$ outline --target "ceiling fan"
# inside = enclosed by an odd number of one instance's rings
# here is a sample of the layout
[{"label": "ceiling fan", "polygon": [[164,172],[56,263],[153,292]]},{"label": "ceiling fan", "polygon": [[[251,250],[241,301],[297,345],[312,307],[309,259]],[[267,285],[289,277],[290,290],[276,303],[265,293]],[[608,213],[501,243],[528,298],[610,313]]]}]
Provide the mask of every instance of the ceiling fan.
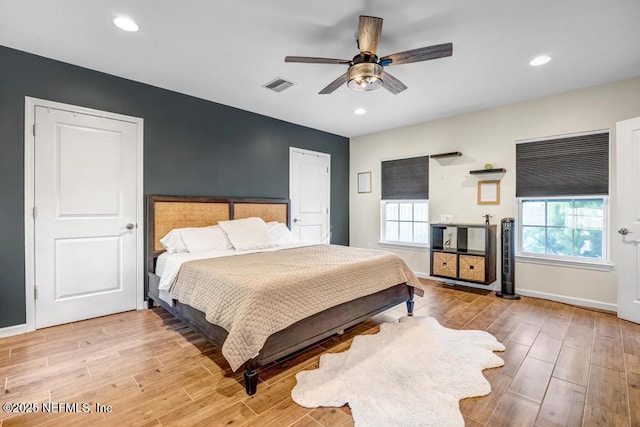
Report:
[{"label": "ceiling fan", "polygon": [[381,36],[383,18],[360,15],[359,20],[357,44],[360,52],[350,60],[346,59],[320,58],[316,57],[290,56],[285,56],[285,62],[328,64],[342,64],[349,65],[348,71],[321,90],[318,94],[330,94],[346,82],[349,88],[360,91],[370,91],[383,87],[395,95],[408,88],[403,83],[383,69],[383,67],[423,61],[452,56],[452,43],[448,43],[415,49],[397,53],[379,58],[376,54],[377,46]]}]

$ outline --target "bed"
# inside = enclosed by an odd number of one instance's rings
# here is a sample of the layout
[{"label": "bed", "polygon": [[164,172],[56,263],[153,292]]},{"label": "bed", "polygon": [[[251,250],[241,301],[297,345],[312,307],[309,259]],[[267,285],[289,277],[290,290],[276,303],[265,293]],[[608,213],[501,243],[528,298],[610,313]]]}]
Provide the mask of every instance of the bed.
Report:
[{"label": "bed", "polygon": [[[235,371],[240,360],[245,369],[244,376],[247,395],[256,394],[258,382],[258,368],[339,332],[404,301],[410,316],[413,312],[414,292],[423,293],[412,272],[397,272],[398,283],[388,284],[371,283],[372,288],[363,296],[352,297],[347,291],[337,290],[318,305],[307,309],[313,312],[302,318],[287,318],[289,311],[299,313],[298,308],[309,304],[309,292],[316,292],[310,284],[324,278],[306,275],[289,275],[302,283],[277,275],[277,264],[285,257],[308,263],[310,273],[319,276],[337,274],[341,282],[359,283],[364,278],[346,275],[341,270],[331,273],[335,266],[324,268],[315,261],[324,252],[332,259],[331,264],[338,264],[340,259],[348,259],[352,254],[357,260],[362,250],[332,245],[320,245],[285,248],[281,251],[259,251],[235,256],[186,262],[180,268],[181,282],[192,280],[186,288],[196,292],[191,300],[184,290],[186,285],[171,288],[172,293],[166,293],[161,277],[156,272],[158,259],[165,251],[159,240],[172,230],[187,227],[206,227],[251,218],[261,218],[266,223],[281,223],[290,226],[290,205],[287,199],[172,196],[149,195],[147,199],[147,268],[148,272],[147,301],[149,309],[157,304],[188,324],[213,344],[224,349],[232,344],[241,354],[236,359],[225,356]],[[288,290],[278,289],[271,301],[260,305],[250,298],[241,308],[251,315],[253,323],[247,323],[249,329],[236,334],[237,327],[230,327],[223,321],[208,321],[212,316],[211,311],[229,311],[225,294],[212,294],[208,306],[200,305],[208,276],[201,275],[206,267],[221,273],[226,269],[233,273],[251,274],[248,268],[237,268],[246,265],[268,269],[271,264],[278,280],[289,286]],[[266,334],[263,341],[258,342],[257,350],[244,348],[242,339],[238,344],[236,337]],[[370,274],[371,263],[358,267],[360,274],[380,275],[374,268]],[[244,312],[234,306],[233,315],[238,318]],[[268,314],[264,304],[268,307],[274,306],[275,314]],[[266,320],[256,323],[256,315],[264,315]],[[249,280],[249,276],[237,276],[234,280]],[[266,332],[256,325],[271,325]],[[191,288],[201,286],[200,295]],[[327,301],[339,301],[326,308]],[[314,268],[328,273],[313,273]],[[277,307],[280,299],[284,305]],[[368,283],[377,280],[363,280]]]}]

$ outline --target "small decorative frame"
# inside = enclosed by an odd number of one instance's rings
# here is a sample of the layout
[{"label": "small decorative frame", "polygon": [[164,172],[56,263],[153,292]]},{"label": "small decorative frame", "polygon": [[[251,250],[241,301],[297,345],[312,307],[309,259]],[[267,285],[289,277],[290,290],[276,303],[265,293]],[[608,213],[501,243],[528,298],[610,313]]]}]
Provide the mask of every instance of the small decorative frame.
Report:
[{"label": "small decorative frame", "polygon": [[358,180],[358,184],[357,182],[358,188],[358,193],[371,193],[371,172],[363,172],[357,174]]},{"label": "small decorative frame", "polygon": [[484,181],[478,181],[477,194],[477,203],[481,205],[495,205],[500,204],[500,180],[486,180]]}]

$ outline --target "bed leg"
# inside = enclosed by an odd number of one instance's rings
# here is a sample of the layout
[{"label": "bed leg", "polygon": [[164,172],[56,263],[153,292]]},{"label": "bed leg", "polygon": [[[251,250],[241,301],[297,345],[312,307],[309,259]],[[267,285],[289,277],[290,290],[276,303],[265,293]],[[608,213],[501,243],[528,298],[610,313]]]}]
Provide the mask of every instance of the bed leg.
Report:
[{"label": "bed leg", "polygon": [[409,317],[413,316],[414,304],[414,289],[412,286],[408,286],[409,294],[409,298],[406,302],[407,308],[407,312]]},{"label": "bed leg", "polygon": [[147,307],[148,309],[152,309],[154,306],[154,300],[152,298],[148,297],[147,300]]},{"label": "bed leg", "polygon": [[249,396],[253,396],[257,392],[258,378],[257,363],[256,359],[251,359],[245,363],[245,368],[244,377],[246,392]]}]

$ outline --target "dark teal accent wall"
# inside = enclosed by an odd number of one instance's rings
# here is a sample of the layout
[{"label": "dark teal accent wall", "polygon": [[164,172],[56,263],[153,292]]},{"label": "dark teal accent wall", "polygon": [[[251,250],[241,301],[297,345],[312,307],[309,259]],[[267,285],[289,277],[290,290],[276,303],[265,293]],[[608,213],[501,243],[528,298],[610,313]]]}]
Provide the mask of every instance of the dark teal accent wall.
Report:
[{"label": "dark teal accent wall", "polygon": [[[289,147],[293,146],[331,154],[331,211],[332,243],[348,244],[348,186],[349,146],[347,138],[282,121],[155,87],[0,46],[0,328],[25,323],[24,166],[24,97],[28,96],[144,118],[144,194],[242,196],[287,198],[289,183]],[[282,97],[274,94],[274,102],[284,102]]]}]

